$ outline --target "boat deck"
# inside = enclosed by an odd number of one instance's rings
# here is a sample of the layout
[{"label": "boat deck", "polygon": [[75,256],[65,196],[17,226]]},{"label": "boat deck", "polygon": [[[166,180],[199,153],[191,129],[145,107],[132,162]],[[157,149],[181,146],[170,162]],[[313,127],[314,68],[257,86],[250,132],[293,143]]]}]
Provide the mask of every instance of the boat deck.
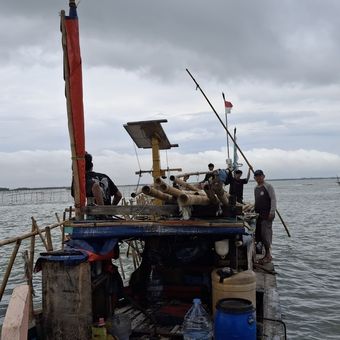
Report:
[{"label": "boat deck", "polygon": [[[270,274],[269,271],[273,271],[274,267],[272,264],[268,264],[266,271],[259,269],[255,271],[256,275],[257,312],[257,322],[258,334],[257,339],[270,339],[281,340],[285,339],[285,326],[281,320],[281,314],[279,298],[276,283],[276,278],[274,274]],[[163,339],[182,339],[182,329],[181,322],[167,326],[161,325],[156,325],[151,318],[159,313],[157,309],[152,310],[148,309],[144,311],[137,309],[130,305],[116,309],[116,314],[127,314],[130,319],[133,332],[129,339],[152,339],[156,334]],[[149,318],[146,314],[151,315]]]}]

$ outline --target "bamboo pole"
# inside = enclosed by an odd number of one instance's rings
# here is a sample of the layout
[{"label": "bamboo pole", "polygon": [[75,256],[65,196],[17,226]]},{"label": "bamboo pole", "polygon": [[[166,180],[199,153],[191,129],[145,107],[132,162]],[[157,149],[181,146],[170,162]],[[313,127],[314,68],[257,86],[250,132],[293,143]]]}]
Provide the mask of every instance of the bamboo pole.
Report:
[{"label": "bamboo pole", "polygon": [[[64,250],[65,234],[65,230],[63,225],[61,223],[60,227],[61,233],[61,249]],[[61,222],[59,217],[58,213],[55,213],[56,218],[59,223]]]},{"label": "bamboo pole", "polygon": [[[30,305],[30,320],[34,319],[33,318],[33,280],[32,276],[34,263],[35,243],[35,237],[37,236],[33,235],[35,236],[31,236],[30,241],[30,249],[29,258],[28,269],[30,273],[29,287],[30,291],[29,301]],[[35,230],[35,227],[32,220],[32,232],[36,231]]]},{"label": "bamboo pole", "polygon": [[186,189],[197,192],[198,194],[202,194],[200,189],[195,186],[180,179],[173,175],[171,175],[170,178],[170,180]]},{"label": "bamboo pole", "polygon": [[200,172],[193,172],[183,173],[176,176],[176,178],[178,178],[190,176],[198,176],[204,174],[204,175],[210,172],[211,171],[204,171]]},{"label": "bamboo pole", "polygon": [[[62,222],[61,221],[57,212],[56,211],[55,215],[58,223]],[[63,230],[63,225],[60,225],[60,229],[62,233]]]},{"label": "bamboo pole", "polygon": [[162,200],[169,203],[172,202],[174,202],[174,200],[172,196],[162,192],[150,186],[146,185],[147,186],[143,186],[142,191],[145,195],[148,195]]},{"label": "bamboo pole", "polygon": [[73,219],[72,218],[72,206],[70,206],[68,211],[69,213],[69,220]]},{"label": "bamboo pole", "polygon": [[[18,236],[11,238],[6,239],[2,241],[0,241],[0,247],[5,245],[17,242],[19,240],[23,240],[39,234],[40,233],[36,230],[33,232],[27,233],[20,236]],[[63,221],[63,222],[50,225],[49,224],[50,229],[53,229],[57,227],[61,224],[63,225],[65,221]],[[41,229],[40,232],[43,233],[45,232],[45,228],[43,229]]]},{"label": "bamboo pole", "polygon": [[[254,171],[252,166],[244,154],[234,138],[233,137],[213,106],[198,83],[197,82],[188,69],[186,69],[187,72],[192,79],[196,85],[196,89],[199,89],[202,94],[215,114],[218,119],[223,127],[227,133],[228,136],[230,137],[238,151],[239,151],[245,161],[253,174],[254,174]],[[291,236],[287,226],[277,208],[276,211],[279,217],[281,222],[285,229],[289,238]]]},{"label": "bamboo pole", "polygon": [[177,198],[178,197],[182,194],[183,194],[183,191],[176,188],[172,187],[165,183],[162,183],[159,187],[161,191],[168,194],[173,196]]},{"label": "bamboo pole", "polygon": [[135,191],[137,192],[132,192],[131,195],[132,198],[134,198],[141,194],[142,192],[142,188],[139,188]]},{"label": "bamboo pole", "polygon": [[[41,231],[40,230],[40,229],[37,224],[35,219],[33,218],[35,217],[31,217],[32,221],[33,224],[40,237],[43,244],[46,250],[49,251],[48,246],[44,237],[43,236]],[[45,230],[46,232],[46,227]]]},{"label": "bamboo pole", "polygon": [[285,229],[288,236],[289,237],[291,237],[289,230],[281,215],[277,209],[276,208],[276,212],[279,218]]},{"label": "bamboo pole", "polygon": [[5,273],[0,289],[0,302],[1,302],[3,295],[5,289],[11,272],[17,254],[21,244],[21,240],[17,240],[15,246],[11,255],[11,257],[7,267]]},{"label": "bamboo pole", "polygon": [[53,247],[51,235],[50,227],[47,226],[45,229],[46,231],[46,241],[48,249],[48,251],[53,251]]},{"label": "bamboo pole", "polygon": [[23,258],[25,266],[25,275],[27,284],[29,287],[29,320],[33,320],[34,311],[33,308],[33,284],[32,277],[33,269],[31,269],[31,263],[29,255],[27,250],[25,250],[23,254]]},{"label": "bamboo pole", "polygon": [[210,201],[208,197],[207,196],[197,195],[192,195],[184,193],[178,197],[178,201],[180,205],[184,206],[193,205],[209,205],[210,203]]},{"label": "bamboo pole", "polygon": [[[35,246],[35,235],[32,235],[30,241],[30,248],[29,267],[31,271],[32,273],[33,271],[34,260]],[[35,226],[32,220],[32,234],[35,230]]]},{"label": "bamboo pole", "polygon": [[65,236],[65,229],[63,225],[62,234],[62,238],[61,236],[62,240],[61,249],[64,250]]},{"label": "bamboo pole", "polygon": [[161,185],[162,183],[166,183],[160,178],[162,177],[158,177],[154,179],[154,184],[157,186]]}]

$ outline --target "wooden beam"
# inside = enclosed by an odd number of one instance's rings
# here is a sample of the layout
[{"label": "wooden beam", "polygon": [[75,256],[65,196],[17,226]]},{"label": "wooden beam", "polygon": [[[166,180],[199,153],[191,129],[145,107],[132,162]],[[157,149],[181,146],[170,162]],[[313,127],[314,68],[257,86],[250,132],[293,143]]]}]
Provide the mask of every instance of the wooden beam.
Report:
[{"label": "wooden beam", "polygon": [[149,205],[143,206],[138,205],[118,206],[108,206],[89,206],[84,208],[84,213],[91,215],[164,215],[162,216],[178,215],[178,205],[148,206]]},{"label": "wooden beam", "polygon": [[169,227],[180,228],[185,229],[185,227],[203,227],[230,228],[244,228],[243,222],[228,222],[214,221],[208,222],[205,220],[176,220],[144,221],[130,220],[126,221],[122,220],[90,220],[86,221],[82,221],[76,222],[70,221],[64,226],[67,227],[110,227],[114,228],[117,227],[141,227],[148,228]]}]

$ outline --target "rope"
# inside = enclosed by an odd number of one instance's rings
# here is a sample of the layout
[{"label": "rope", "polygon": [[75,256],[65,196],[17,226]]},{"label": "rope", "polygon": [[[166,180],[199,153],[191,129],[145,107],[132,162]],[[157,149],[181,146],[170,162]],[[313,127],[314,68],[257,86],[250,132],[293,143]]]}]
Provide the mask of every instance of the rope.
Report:
[{"label": "rope", "polygon": [[137,151],[136,145],[133,143],[135,153],[137,160],[139,170],[139,174],[137,183],[135,191],[136,193],[138,189],[140,184],[141,176],[142,178],[141,167],[139,157]]},{"label": "rope", "polygon": [[165,151],[166,155],[166,159],[167,173],[168,177],[167,175],[168,179],[168,183],[170,183],[169,177],[170,179],[170,172],[168,158],[168,154],[166,149]]}]

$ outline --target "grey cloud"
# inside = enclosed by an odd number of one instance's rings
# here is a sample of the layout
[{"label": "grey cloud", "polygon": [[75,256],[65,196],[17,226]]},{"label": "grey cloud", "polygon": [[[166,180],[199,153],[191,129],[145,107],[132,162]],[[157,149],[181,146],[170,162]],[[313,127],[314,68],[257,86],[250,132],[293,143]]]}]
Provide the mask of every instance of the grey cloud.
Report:
[{"label": "grey cloud", "polygon": [[[235,1],[217,0],[208,2],[201,0],[161,2],[157,0],[113,2],[108,0],[100,2],[81,0],[79,10],[84,67],[103,65],[135,71],[139,71],[146,76],[158,77],[166,79],[176,76],[179,70],[189,66],[198,72],[219,79],[249,79],[256,78],[269,79],[275,82],[327,83],[338,82],[340,67],[338,62],[340,25],[337,17],[340,7],[340,3],[334,0],[274,1]],[[5,2],[2,7],[1,42],[7,49],[1,54],[3,59],[13,58],[20,46],[42,46],[44,53],[55,54],[55,47],[48,42],[59,38],[58,25],[58,10],[67,7],[67,1],[52,2],[36,1],[28,3]],[[11,31],[5,28],[9,25],[8,15],[14,15],[16,23]]]}]

